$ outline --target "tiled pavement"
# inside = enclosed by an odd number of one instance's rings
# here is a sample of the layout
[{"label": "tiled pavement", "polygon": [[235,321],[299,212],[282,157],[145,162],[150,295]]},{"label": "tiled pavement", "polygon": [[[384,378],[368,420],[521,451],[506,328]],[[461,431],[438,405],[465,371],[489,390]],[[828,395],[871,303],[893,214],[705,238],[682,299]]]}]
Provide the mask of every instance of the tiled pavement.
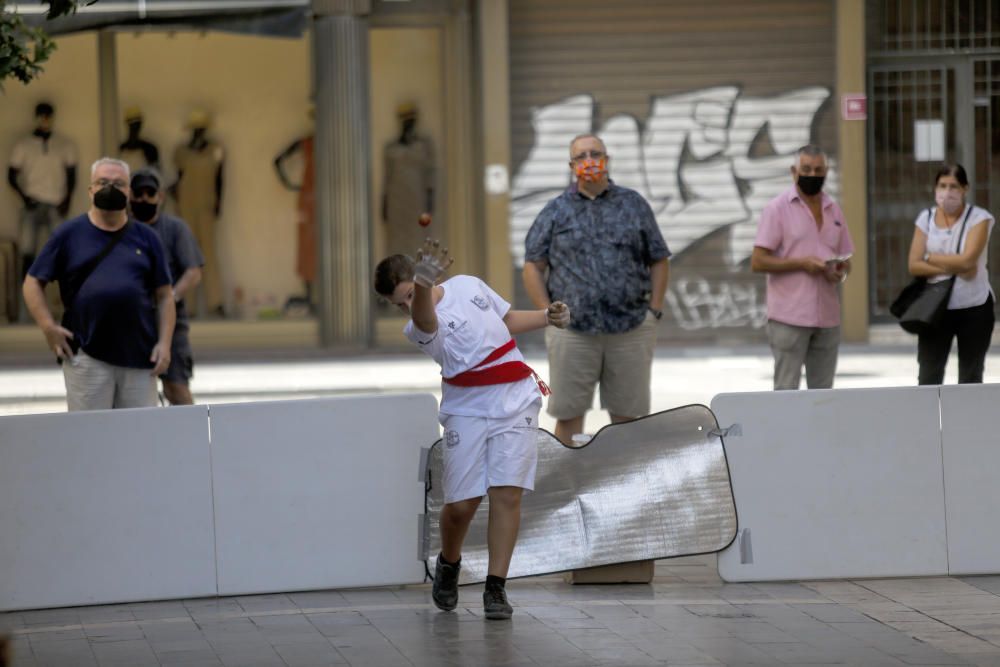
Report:
[{"label": "tiled pavement", "polygon": [[579,667],[594,665],[965,665],[1000,666],[1000,577],[902,579],[762,584],[725,584],[716,575],[713,556],[659,561],[653,585],[607,586],[570,586],[557,576],[514,581],[507,586],[516,612],[512,622],[485,621],[481,614],[481,587],[463,587],[458,613],[440,613],[431,606],[429,586],[298,593],[116,605],[0,614],[0,623],[14,634],[14,666],[143,666],[210,667],[361,665],[373,667],[479,665]]}]

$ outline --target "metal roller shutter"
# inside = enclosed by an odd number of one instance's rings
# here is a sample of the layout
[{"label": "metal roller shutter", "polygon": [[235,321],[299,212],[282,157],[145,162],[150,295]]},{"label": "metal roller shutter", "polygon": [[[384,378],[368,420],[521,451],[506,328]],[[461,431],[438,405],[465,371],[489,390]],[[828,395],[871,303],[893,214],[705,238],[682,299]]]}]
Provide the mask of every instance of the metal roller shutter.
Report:
[{"label": "metal roller shutter", "polygon": [[518,267],[523,263],[524,235],[540,208],[569,184],[568,145],[573,135],[596,130],[605,140],[612,158],[611,175],[618,184],[638,190],[650,202],[674,256],[662,339],[710,342],[763,340],[765,302],[763,277],[749,272],[749,260],[759,212],[770,199],[791,184],[788,169],[798,146],[813,140],[830,152],[833,168],[826,190],[836,197],[836,106],[832,102],[835,76],[833,0],[703,0],[696,3],[667,0],[510,0],[510,57],[512,132],[511,252]]}]

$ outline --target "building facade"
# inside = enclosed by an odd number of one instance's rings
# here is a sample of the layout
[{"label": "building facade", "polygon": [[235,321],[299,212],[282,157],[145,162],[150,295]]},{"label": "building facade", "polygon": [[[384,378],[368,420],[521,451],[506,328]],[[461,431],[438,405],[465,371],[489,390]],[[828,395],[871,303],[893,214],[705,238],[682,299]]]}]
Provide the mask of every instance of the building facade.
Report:
[{"label": "building facade", "polygon": [[[267,344],[269,333],[254,338],[247,329],[304,290],[296,271],[295,194],[283,187],[272,166],[275,155],[299,137],[315,134],[319,281],[314,317],[289,322],[276,342],[351,348],[401,345],[401,322],[372,296],[368,274],[391,243],[384,215],[387,148],[400,136],[399,105],[419,108],[417,132],[434,146],[432,233],[444,239],[457,257],[456,271],[480,275],[517,304],[528,305],[520,283],[524,235],[540,208],[569,184],[568,141],[580,132],[598,132],[609,146],[612,178],[647,198],[674,254],[661,343],[756,343],[765,341],[765,278],[748,270],[757,219],[766,202],[792,184],[789,170],[799,145],[817,142],[832,158],[827,191],[841,202],[855,242],[854,273],[843,290],[845,339],[866,341],[871,322],[885,321],[888,302],[905,281],[905,258],[914,216],[933,199],[928,179],[940,158],[961,160],[971,172],[976,202],[989,208],[996,198],[997,88],[1000,84],[1000,14],[982,0],[797,0],[708,0],[695,4],[681,2],[524,0],[312,0],[308,31],[298,37],[268,37],[142,27],[67,35],[42,79],[26,87],[7,85],[0,111],[0,156],[29,128],[33,103],[47,97],[57,105],[57,127],[77,140],[83,165],[103,153],[102,128],[119,123],[125,106],[143,106],[150,134],[167,157],[185,137],[184,118],[196,106],[213,113],[215,134],[228,150],[219,243],[227,303],[242,318],[220,334]],[[0,193],[0,235],[10,236],[17,207],[9,188]],[[943,155],[929,154],[919,129]],[[86,205],[82,186],[73,209]],[[113,80],[115,100],[104,92]],[[315,101],[315,123],[306,113]]]}]

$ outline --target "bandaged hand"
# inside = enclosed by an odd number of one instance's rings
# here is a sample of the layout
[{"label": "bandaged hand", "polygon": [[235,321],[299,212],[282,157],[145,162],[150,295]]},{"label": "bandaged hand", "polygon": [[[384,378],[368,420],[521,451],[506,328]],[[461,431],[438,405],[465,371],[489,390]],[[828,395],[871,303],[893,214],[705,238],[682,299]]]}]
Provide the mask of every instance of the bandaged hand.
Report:
[{"label": "bandaged hand", "polygon": [[562,329],[566,328],[569,324],[571,319],[569,306],[562,302],[557,301],[550,304],[546,311],[547,324]]},{"label": "bandaged hand", "polygon": [[453,262],[453,258],[449,257],[447,248],[441,248],[439,241],[427,238],[421,250],[417,254],[417,262],[415,268],[414,283],[427,288],[433,287],[441,276]]}]

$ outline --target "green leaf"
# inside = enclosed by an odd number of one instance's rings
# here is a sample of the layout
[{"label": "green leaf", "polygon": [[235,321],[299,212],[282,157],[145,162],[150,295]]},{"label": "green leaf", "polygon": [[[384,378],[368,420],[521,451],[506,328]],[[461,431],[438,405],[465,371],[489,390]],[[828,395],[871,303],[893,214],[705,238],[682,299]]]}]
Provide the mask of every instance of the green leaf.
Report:
[{"label": "green leaf", "polygon": [[[0,92],[4,80],[12,78],[26,84],[39,76],[43,70],[41,64],[47,62],[56,46],[43,28],[33,28],[26,25],[19,14],[5,10],[6,0],[0,0]],[[81,0],[50,0],[47,16],[49,19],[75,12]],[[90,0],[84,4],[92,4],[98,0]]]}]

